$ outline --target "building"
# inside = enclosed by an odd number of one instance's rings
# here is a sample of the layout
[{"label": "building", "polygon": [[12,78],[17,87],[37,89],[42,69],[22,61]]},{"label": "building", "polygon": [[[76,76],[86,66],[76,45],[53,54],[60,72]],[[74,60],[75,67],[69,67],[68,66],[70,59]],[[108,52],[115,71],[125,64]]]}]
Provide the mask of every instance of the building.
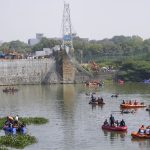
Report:
[{"label": "building", "polygon": [[35,39],[33,38],[34,39],[29,39],[28,41],[28,45],[31,46],[33,46],[39,43],[43,37],[43,34],[41,33],[36,33],[36,38]]}]

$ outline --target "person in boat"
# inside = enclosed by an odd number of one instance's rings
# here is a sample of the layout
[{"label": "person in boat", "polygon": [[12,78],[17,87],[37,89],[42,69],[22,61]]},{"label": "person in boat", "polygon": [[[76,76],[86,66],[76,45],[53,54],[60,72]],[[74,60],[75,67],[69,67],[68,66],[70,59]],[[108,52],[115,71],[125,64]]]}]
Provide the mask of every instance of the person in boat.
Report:
[{"label": "person in boat", "polygon": [[10,90],[6,87],[5,90],[7,92]]},{"label": "person in boat", "polygon": [[17,128],[18,130],[19,126],[19,122],[16,120],[14,120],[13,124],[13,128]]},{"label": "person in boat", "polygon": [[117,127],[119,126],[119,122],[120,121],[116,120],[115,123]]},{"label": "person in boat", "polygon": [[13,86],[11,90],[13,93],[15,90],[15,88]]},{"label": "person in boat", "polygon": [[111,113],[110,120],[110,125],[113,126],[114,126],[115,120],[113,115]]},{"label": "person in boat", "polygon": [[143,124],[139,129],[138,133],[140,134],[144,134],[145,132],[145,128]]},{"label": "person in boat", "polygon": [[16,122],[17,120],[18,122],[19,117],[17,114],[15,117]]},{"label": "person in boat", "polygon": [[92,93],[91,97],[91,101],[94,102],[96,102],[96,98],[94,93]]},{"label": "person in boat", "polygon": [[11,88],[10,86],[8,89],[8,90],[10,93],[12,89]]},{"label": "person in boat", "polygon": [[103,103],[103,98],[101,96],[100,101],[101,99],[101,103]]},{"label": "person in boat", "polygon": [[125,101],[123,99],[122,104],[125,104]]},{"label": "person in boat", "polygon": [[137,105],[138,104],[136,100],[135,99],[134,105]]},{"label": "person in boat", "polygon": [[109,124],[107,120],[108,119],[105,119],[104,124],[104,126],[108,126]]},{"label": "person in boat", "polygon": [[98,104],[102,104],[103,102],[103,98],[102,97],[100,98],[99,96],[97,100]]},{"label": "person in boat", "polygon": [[13,124],[14,120],[12,116],[7,116],[7,119],[5,123],[5,126],[12,128],[13,126]]},{"label": "person in boat", "polygon": [[129,101],[129,105],[132,105],[132,103],[130,99]]},{"label": "person in boat", "polygon": [[120,126],[125,126],[125,121],[122,119],[120,122]]},{"label": "person in boat", "polygon": [[146,135],[150,135],[150,126],[147,126],[145,131]]}]

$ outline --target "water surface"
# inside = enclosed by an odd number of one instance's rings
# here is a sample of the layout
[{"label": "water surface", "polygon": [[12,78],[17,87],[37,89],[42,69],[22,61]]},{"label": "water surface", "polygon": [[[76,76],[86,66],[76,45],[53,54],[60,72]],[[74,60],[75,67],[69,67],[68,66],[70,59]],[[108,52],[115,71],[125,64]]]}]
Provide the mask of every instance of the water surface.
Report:
[{"label": "water surface", "polygon": [[[28,126],[28,132],[32,135],[36,136],[38,140],[38,143],[29,146],[24,149],[28,150],[44,150],[97,150],[121,150],[119,149],[125,150],[129,149],[136,150],[146,150],[150,149],[150,140],[138,141],[132,140],[131,135],[130,135],[132,131],[136,131],[142,124],[146,125],[150,125],[150,113],[144,110],[146,108],[137,109],[135,114],[123,114],[123,115],[118,112],[112,112],[120,110],[120,104],[124,98],[124,100],[135,99],[143,102],[148,105],[150,104],[150,85],[142,84],[127,84],[123,85],[111,84],[107,84],[100,88],[95,89],[87,88],[82,85],[48,85],[44,86],[34,85],[16,86],[19,88],[19,92],[12,94],[7,94],[2,92],[3,86],[0,87],[0,91],[1,95],[0,100],[0,113],[2,117],[10,114],[15,115],[17,114],[22,117],[34,117],[38,116],[48,118],[50,122],[44,125],[37,126],[33,125]],[[119,133],[103,131],[101,127],[106,117],[108,119],[111,113],[114,115],[115,119],[121,120],[123,118],[126,122],[129,128],[127,133]],[[96,92],[97,95],[102,96],[106,104],[101,107],[96,106],[92,106],[88,104],[90,98],[85,95],[86,92]],[[111,98],[112,93],[116,93],[120,93],[119,98]],[[0,135],[4,135],[4,131],[0,131]]]}]

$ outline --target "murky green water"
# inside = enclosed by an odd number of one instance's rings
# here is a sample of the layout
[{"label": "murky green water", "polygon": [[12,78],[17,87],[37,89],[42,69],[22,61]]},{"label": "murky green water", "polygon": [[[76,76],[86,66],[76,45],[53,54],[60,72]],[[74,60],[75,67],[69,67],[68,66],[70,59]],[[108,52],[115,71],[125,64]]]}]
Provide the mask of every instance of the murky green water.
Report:
[{"label": "murky green water", "polygon": [[[130,84],[120,85],[106,84],[104,87],[95,89],[86,88],[82,85],[61,85],[39,86],[18,86],[19,92],[15,93],[14,95],[10,94],[5,94],[1,90],[6,87],[0,87],[0,91],[1,95],[0,100],[0,116],[13,115],[19,114],[19,116],[27,117],[32,116],[32,117],[37,116],[45,117],[49,119],[49,123],[45,125],[40,126],[36,126],[32,125],[28,126],[28,130],[30,134],[36,136],[38,140],[38,143],[27,147],[24,149],[31,150],[35,150],[33,149],[41,150],[45,149],[50,150],[115,150],[125,150],[129,149],[136,150],[150,150],[150,140],[138,141],[132,140],[130,135],[132,131],[137,131],[141,124],[150,125],[150,113],[144,110],[146,108],[138,109],[135,114],[123,114],[123,115],[118,112],[111,112],[114,111],[120,110],[120,104],[123,100],[136,99],[141,101],[148,105],[150,104],[150,85],[142,84]],[[114,117],[119,120],[124,119],[129,128],[127,133],[123,133],[107,132],[102,130],[101,127],[103,123],[105,118],[109,118],[111,113],[113,113]],[[106,104],[102,107],[93,107],[88,104],[89,98],[84,94],[87,92],[96,92],[98,95],[103,97]],[[121,94],[118,98],[111,98],[112,93],[116,93],[116,92]],[[0,131],[0,135],[4,135],[4,131]]]}]

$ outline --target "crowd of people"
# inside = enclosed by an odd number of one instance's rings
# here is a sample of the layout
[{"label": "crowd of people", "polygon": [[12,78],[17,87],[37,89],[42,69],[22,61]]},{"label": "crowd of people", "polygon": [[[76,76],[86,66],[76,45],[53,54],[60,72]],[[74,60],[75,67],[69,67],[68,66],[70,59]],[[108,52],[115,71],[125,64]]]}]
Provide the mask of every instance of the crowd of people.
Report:
[{"label": "crowd of people", "polygon": [[20,121],[19,122],[19,117],[17,114],[15,117],[9,116],[8,115],[3,128],[6,128],[4,129],[9,128],[16,128],[18,132],[19,131],[22,130],[20,129],[26,126],[25,124]]},{"label": "crowd of people", "polygon": [[122,104],[135,105],[141,104],[139,105],[144,104],[144,103],[137,102],[136,99],[133,103],[131,100],[127,101],[123,100],[122,103]]},{"label": "crowd of people", "polygon": [[143,124],[139,129],[138,133],[141,134],[143,134],[150,135],[150,126],[145,127]]},{"label": "crowd of people", "polygon": [[111,113],[109,120],[109,123],[106,118],[105,120],[104,123],[104,126],[113,126],[111,127],[115,126],[119,127],[118,126],[124,127],[122,126],[126,126],[125,121],[123,119],[119,122],[117,119],[116,121],[114,117]]},{"label": "crowd of people", "polygon": [[19,90],[14,87],[5,87],[7,88],[3,89],[3,92],[9,93],[10,92],[17,92]]},{"label": "crowd of people", "polygon": [[92,93],[91,96],[91,102],[98,102],[99,104],[104,103],[104,101],[102,97],[97,97],[95,93]]}]

